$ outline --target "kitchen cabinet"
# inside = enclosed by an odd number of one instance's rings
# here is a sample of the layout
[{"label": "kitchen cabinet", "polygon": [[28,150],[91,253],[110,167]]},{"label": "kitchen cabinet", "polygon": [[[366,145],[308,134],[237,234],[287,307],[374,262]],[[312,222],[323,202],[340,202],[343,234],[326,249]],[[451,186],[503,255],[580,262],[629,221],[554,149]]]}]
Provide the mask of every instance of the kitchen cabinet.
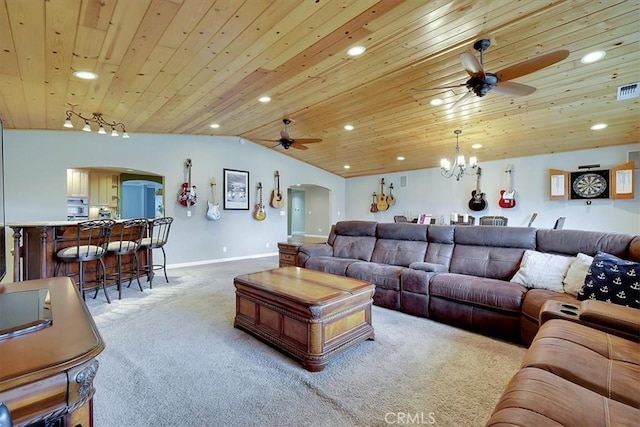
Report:
[{"label": "kitchen cabinet", "polygon": [[89,196],[89,175],[88,171],[76,169],[67,169],[67,197],[85,197],[85,198]]},{"label": "kitchen cabinet", "polygon": [[99,172],[91,171],[89,175],[89,187],[90,185],[89,200],[91,206],[110,206],[112,202],[112,180],[111,173]]},{"label": "kitchen cabinet", "polygon": [[109,206],[118,209],[119,205],[119,196],[120,180],[120,176],[117,174],[111,174],[111,198]]}]

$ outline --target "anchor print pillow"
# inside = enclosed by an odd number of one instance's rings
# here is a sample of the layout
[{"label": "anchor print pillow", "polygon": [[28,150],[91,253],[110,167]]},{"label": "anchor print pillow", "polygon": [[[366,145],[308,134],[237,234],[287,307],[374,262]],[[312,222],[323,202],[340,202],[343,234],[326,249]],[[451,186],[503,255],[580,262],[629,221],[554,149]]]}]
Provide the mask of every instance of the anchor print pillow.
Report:
[{"label": "anchor print pillow", "polygon": [[578,293],[577,298],[579,300],[594,299],[631,307],[636,308],[640,308],[640,263],[622,259],[610,254],[599,252],[594,256],[593,261],[585,278],[584,284]]}]

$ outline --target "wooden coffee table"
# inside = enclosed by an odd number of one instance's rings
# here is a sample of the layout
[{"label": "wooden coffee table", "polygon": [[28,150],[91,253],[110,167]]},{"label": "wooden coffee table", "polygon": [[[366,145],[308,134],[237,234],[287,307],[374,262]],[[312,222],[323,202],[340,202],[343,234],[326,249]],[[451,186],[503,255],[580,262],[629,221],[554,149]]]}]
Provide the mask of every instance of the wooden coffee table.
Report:
[{"label": "wooden coffee table", "polygon": [[376,287],[371,283],[297,267],[292,266],[238,276],[233,280],[236,291],[236,315],[233,325],[252,334],[301,362],[305,369],[315,372],[321,371],[332,358],[341,352],[362,341],[375,338],[371,320],[372,298]]}]

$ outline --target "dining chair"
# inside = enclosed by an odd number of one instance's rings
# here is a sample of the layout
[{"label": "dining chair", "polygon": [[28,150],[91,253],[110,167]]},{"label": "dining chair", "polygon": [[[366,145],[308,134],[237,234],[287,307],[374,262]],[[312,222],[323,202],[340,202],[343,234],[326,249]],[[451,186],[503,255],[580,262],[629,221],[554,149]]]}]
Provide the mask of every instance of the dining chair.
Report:
[{"label": "dining chair", "polygon": [[504,216],[482,216],[479,220],[479,225],[503,226],[507,226],[508,222],[508,218]]}]

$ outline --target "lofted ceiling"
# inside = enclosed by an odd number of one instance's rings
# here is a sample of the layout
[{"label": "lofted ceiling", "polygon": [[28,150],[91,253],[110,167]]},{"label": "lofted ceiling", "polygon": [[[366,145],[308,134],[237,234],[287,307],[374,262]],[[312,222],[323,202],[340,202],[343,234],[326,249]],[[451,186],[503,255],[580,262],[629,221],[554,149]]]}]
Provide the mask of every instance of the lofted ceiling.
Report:
[{"label": "lofted ceiling", "polygon": [[[7,129],[61,129],[68,108],[87,116],[99,111],[108,121],[122,121],[133,139],[136,133],[236,135],[341,176],[349,177],[437,167],[442,156],[452,157],[456,141],[454,130],[461,129],[460,142],[463,153],[485,161],[640,142],[638,99],[616,100],[617,87],[640,82],[639,0],[526,1],[500,0],[81,0],[0,0],[0,114]],[[571,51],[567,59],[512,81],[538,88],[532,95],[516,97],[490,92],[484,97],[470,96],[464,104],[448,108],[468,91],[465,87],[421,90],[465,83],[469,77],[459,60],[463,51],[478,55],[471,46],[482,37],[493,43],[484,54],[485,70],[493,72],[559,49]],[[275,146],[286,117],[294,118],[289,130],[293,138],[323,138],[303,151]],[[606,50],[605,59],[585,66],[579,59],[592,50]],[[94,71],[100,78],[91,81],[81,80],[71,74],[78,70]],[[349,57],[345,51],[356,44],[368,48],[362,56]],[[589,126],[602,122],[609,124],[605,130],[592,131]],[[444,106],[429,105],[435,96],[444,100]],[[270,95],[270,103],[260,103],[258,97]],[[83,122],[74,120],[75,128],[68,132],[78,131]],[[482,148],[471,150],[472,143],[482,143]],[[346,132],[346,123],[355,127]]]}]

